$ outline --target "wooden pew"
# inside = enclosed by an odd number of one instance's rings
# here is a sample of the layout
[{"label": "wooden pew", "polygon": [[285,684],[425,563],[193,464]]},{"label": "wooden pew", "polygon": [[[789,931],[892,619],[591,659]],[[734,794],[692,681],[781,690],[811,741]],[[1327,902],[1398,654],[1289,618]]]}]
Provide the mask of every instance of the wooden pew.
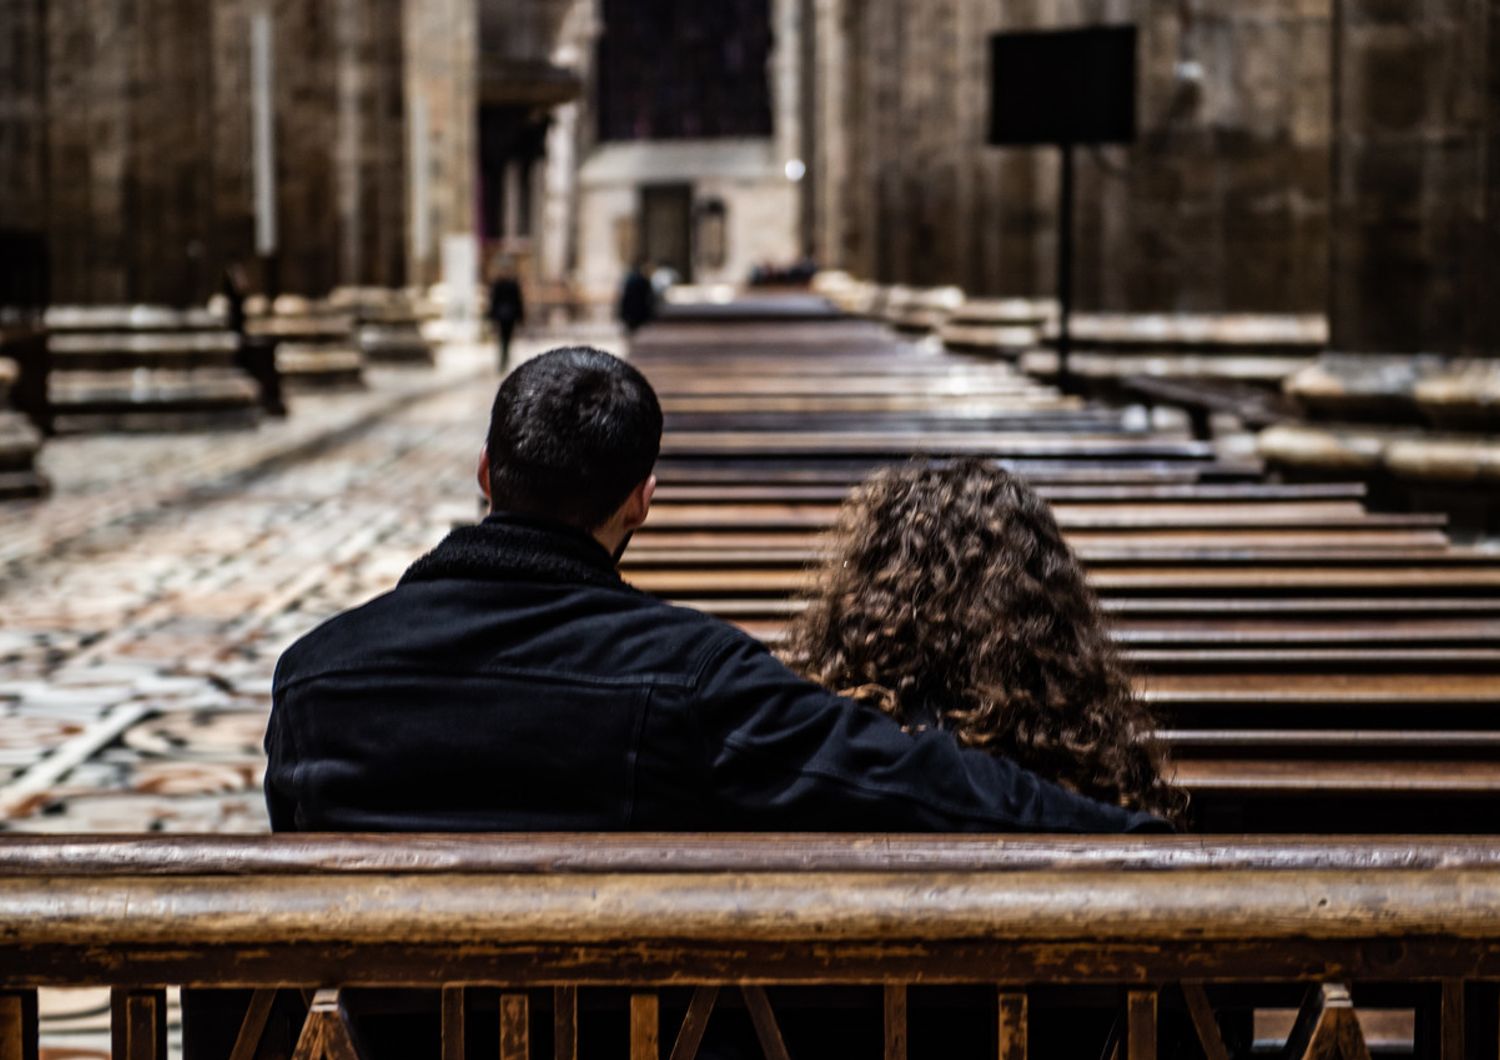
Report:
[{"label": "wooden pew", "polygon": [[421,333],[420,320],[413,300],[403,291],[377,287],[343,287],[331,292],[328,301],[330,309],[353,313],[355,340],[362,355],[368,363],[409,366],[432,366],[435,362],[435,350]]},{"label": "wooden pew", "polygon": [[[773,642],[780,636],[842,495],[861,473],[917,453],[944,458],[976,454],[1026,472],[1053,503],[1061,525],[1088,568],[1146,696],[1164,712],[1164,737],[1175,750],[1181,777],[1197,797],[1200,822],[1279,831],[1302,825],[1351,829],[1490,827],[1500,791],[1495,738],[1500,700],[1500,645],[1493,604],[1500,596],[1500,561],[1492,554],[1450,546],[1442,517],[1371,514],[1361,488],[1267,484],[1253,465],[1224,466],[1210,446],[1151,431],[1078,431],[1047,402],[1058,395],[999,366],[991,371],[942,368],[946,359],[860,327],[748,324],[701,330],[690,343],[645,330],[633,354],[670,409],[658,502],[624,562],[627,579],[644,588],[707,608]],[[1003,428],[957,431],[940,424],[948,399],[1004,411]]]},{"label": "wooden pew", "polygon": [[360,1031],[373,1006],[360,987],[424,988],[432,1035],[421,1054],[459,1057],[482,1019],[498,1030],[505,1060],[530,1060],[549,1040],[554,1059],[578,1060],[580,1036],[631,1060],[659,1060],[663,1040],[678,1060],[696,1056],[705,1024],[740,1011],[769,1056],[930,1057],[966,1041],[1004,1057],[1114,1054],[1134,1060],[1176,1055],[1247,1056],[1269,1009],[1290,1009],[1283,1049],[1291,1056],[1362,1056],[1382,1027],[1404,1055],[1496,1060],[1500,953],[1500,851],[1493,840],[1031,837],[526,835],[457,836],[15,837],[0,853],[0,1054],[36,1056],[38,987],[111,987],[117,1058],[151,1060],[164,1056],[166,987],[231,985],[251,991],[244,1014],[223,1027],[237,1057],[283,1035],[298,1056],[367,1057]]},{"label": "wooden pew", "polygon": [[365,359],[355,333],[355,314],[349,309],[294,296],[283,295],[267,306],[262,299],[250,299],[247,333],[250,338],[273,348],[276,366],[288,390],[331,392],[364,388]]},{"label": "wooden pew", "polygon": [[219,317],[204,310],[177,310],[148,306],[55,307],[46,313],[50,356],[49,403],[58,431],[228,429],[254,426],[261,418],[264,403],[263,386],[246,371],[238,338]]},{"label": "wooden pew", "polygon": [[45,338],[38,332],[28,329],[0,327],[0,500],[32,499],[47,495],[51,485],[37,468],[36,462],[43,440],[41,425],[51,421],[44,410],[36,424],[26,415],[24,405],[15,397],[25,384],[27,373],[21,363],[8,355],[17,351],[31,363],[38,357],[45,360]]}]

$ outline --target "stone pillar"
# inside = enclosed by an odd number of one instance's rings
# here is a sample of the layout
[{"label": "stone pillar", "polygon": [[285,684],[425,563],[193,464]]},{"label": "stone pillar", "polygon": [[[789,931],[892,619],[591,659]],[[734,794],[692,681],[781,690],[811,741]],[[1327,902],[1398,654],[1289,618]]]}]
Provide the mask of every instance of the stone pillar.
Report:
[{"label": "stone pillar", "polygon": [[477,0],[407,0],[405,20],[406,79],[408,99],[424,113],[413,119],[412,165],[425,164],[425,174],[412,174],[411,185],[425,194],[413,197],[409,233],[412,282],[428,284],[440,279],[440,246],[445,238],[456,235],[475,239],[476,213],[478,14]]},{"label": "stone pillar", "polygon": [[1335,55],[1335,220],[1332,239],[1332,280],[1329,305],[1335,349],[1370,352],[1500,353],[1500,309],[1496,308],[1497,228],[1500,222],[1500,73],[1491,53],[1500,39],[1500,4],[1493,0],[1414,4],[1382,0],[1337,0]]},{"label": "stone pillar", "polygon": [[853,115],[848,105],[851,19],[848,0],[815,0],[813,34],[815,44],[813,69],[806,72],[806,88],[813,96],[814,132],[812,136],[813,154],[809,160],[809,177],[815,184],[813,250],[816,259],[826,268],[846,268],[850,265],[847,234],[851,226],[848,202],[850,171],[849,145]]},{"label": "stone pillar", "polygon": [[[768,73],[771,88],[773,125],[778,167],[785,171],[785,167],[794,160],[801,162],[805,171],[802,61],[803,57],[803,0],[771,0],[771,14],[774,45],[769,61],[771,67]],[[787,226],[798,244],[802,245],[803,188],[789,180],[786,190]]]}]

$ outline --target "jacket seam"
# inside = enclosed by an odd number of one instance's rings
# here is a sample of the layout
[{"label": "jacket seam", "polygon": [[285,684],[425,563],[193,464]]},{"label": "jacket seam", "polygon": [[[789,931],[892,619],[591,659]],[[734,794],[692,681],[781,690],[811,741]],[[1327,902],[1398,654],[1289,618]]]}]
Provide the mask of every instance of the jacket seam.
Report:
[{"label": "jacket seam", "polygon": [[374,676],[451,677],[455,678],[505,676],[542,680],[557,684],[579,684],[602,688],[634,689],[660,687],[690,689],[694,685],[688,677],[650,674],[635,676],[612,677],[512,667],[485,667],[461,670],[445,670],[426,668],[348,666],[320,671],[285,681],[278,690],[279,695],[306,684],[323,679],[352,676]]}]

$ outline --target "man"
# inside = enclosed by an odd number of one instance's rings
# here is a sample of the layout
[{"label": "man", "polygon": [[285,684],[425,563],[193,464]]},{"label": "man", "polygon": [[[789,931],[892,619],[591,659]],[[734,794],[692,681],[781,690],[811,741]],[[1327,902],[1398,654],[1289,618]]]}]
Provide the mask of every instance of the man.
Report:
[{"label": "man", "polygon": [[632,334],[655,317],[657,294],[649,274],[648,263],[643,259],[634,262],[622,285],[619,309],[619,316],[628,333]]},{"label": "man", "polygon": [[523,292],[512,265],[504,263],[491,286],[489,294],[489,314],[497,337],[499,356],[499,370],[502,374],[508,370],[510,350],[517,325],[524,323],[525,311]]},{"label": "man", "polygon": [[944,732],[907,733],[881,713],[840,698],[794,676],[749,635],[699,613],[667,604],[628,587],[614,569],[633,532],[645,522],[653,494],[663,415],[650,385],[632,366],[598,350],[566,347],[518,367],[499,387],[477,477],[493,513],[478,526],[457,530],[409,569],[395,590],[321,625],[286,651],[277,668],[267,741],[266,795],[275,831],[596,830],[1127,831],[1162,827],[1155,818],[1089,801],[984,752],[962,749]]}]

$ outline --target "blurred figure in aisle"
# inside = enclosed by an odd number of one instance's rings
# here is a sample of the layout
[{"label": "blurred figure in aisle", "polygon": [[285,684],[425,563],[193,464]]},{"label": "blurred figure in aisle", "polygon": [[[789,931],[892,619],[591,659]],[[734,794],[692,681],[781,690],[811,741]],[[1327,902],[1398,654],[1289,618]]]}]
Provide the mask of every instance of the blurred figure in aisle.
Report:
[{"label": "blurred figure in aisle", "polygon": [[221,292],[225,300],[226,323],[229,329],[243,340],[247,326],[246,303],[249,288],[244,269],[237,263],[231,263],[225,268],[221,283]]},{"label": "blurred figure in aisle", "polygon": [[636,260],[624,280],[618,315],[631,335],[656,315],[656,293],[650,277],[648,264],[643,260]]},{"label": "blurred figure in aisle", "polygon": [[499,348],[499,369],[502,374],[508,370],[510,348],[516,327],[524,322],[525,312],[523,293],[513,265],[508,259],[501,264],[491,285],[489,295],[489,315],[496,332]]}]

